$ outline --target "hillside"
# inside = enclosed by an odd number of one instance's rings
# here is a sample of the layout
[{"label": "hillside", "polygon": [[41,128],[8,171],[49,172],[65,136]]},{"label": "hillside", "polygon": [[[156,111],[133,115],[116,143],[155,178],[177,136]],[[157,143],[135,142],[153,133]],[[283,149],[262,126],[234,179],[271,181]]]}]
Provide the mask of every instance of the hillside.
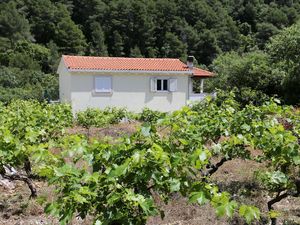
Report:
[{"label": "hillside", "polygon": [[[14,98],[33,99],[58,99],[58,82],[55,73],[60,56],[64,54],[136,57],[166,57],[181,58],[184,62],[187,55],[193,55],[199,64],[216,70],[212,63],[218,56],[222,57],[224,53],[234,51],[240,59],[242,54],[264,51],[271,37],[281,32],[283,28],[293,25],[299,19],[300,11],[300,0],[294,0],[257,0],[253,1],[245,0],[161,0],[157,1],[151,0],[51,0],[2,0],[0,6],[0,100],[7,102]],[[267,87],[259,88],[250,86],[251,89],[256,89],[268,95],[277,94],[285,98],[282,92],[282,88],[268,80],[270,86],[275,87],[275,91]],[[222,75],[224,71],[216,71]],[[290,103],[298,103],[294,99]],[[243,71],[246,77],[248,71]]]}]

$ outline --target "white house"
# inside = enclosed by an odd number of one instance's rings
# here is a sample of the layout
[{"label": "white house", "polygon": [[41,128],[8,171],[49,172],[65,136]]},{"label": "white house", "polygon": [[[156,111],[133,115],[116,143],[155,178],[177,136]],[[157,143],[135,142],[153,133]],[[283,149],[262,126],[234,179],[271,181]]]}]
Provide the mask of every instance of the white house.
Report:
[{"label": "white house", "polygon": [[[120,107],[125,107],[129,110],[139,112],[145,107],[155,110],[164,111],[173,111],[178,109],[187,104],[188,100],[201,100],[205,95],[203,92],[203,80],[213,76],[212,73],[193,66],[193,57],[188,57],[187,65],[178,59],[164,58],[130,58],[73,56],[63,55],[57,71],[59,75],[59,87],[60,101],[70,103],[74,112],[91,108]],[[201,83],[200,93],[197,94],[193,93],[193,80],[197,80]]]}]

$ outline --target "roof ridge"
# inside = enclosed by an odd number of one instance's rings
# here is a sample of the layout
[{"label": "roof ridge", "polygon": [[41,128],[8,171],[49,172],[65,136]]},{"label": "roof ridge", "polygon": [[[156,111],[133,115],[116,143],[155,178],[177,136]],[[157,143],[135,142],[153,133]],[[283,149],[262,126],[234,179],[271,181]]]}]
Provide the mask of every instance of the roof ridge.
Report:
[{"label": "roof ridge", "polygon": [[63,57],[72,58],[91,58],[108,59],[124,59],[141,60],[139,59],[146,60],[174,60],[182,62],[180,61],[182,60],[175,58],[150,58],[136,57],[138,58],[130,57],[118,57],[102,56],[86,56],[70,55],[62,55]]}]

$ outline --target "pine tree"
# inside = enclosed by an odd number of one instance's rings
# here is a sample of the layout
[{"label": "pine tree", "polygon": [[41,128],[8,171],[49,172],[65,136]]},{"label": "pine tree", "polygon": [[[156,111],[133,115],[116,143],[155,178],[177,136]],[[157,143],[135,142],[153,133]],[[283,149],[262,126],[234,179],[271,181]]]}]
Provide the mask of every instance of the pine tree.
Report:
[{"label": "pine tree", "polygon": [[76,24],[72,21],[70,17],[65,17],[57,24],[56,31],[55,42],[59,47],[61,52],[65,53],[66,54],[83,54],[87,46],[85,38],[82,32]]},{"label": "pine tree", "polygon": [[122,37],[118,31],[114,31],[113,33],[113,37],[114,45],[112,47],[112,52],[114,56],[124,56],[124,43]]},{"label": "pine tree", "polygon": [[48,71],[45,72],[50,72],[55,73],[55,72],[57,69],[59,62],[60,56],[58,46],[52,41],[51,40],[47,46],[49,48],[50,52],[48,59]]},{"label": "pine tree", "polygon": [[164,57],[178,58],[185,57],[187,54],[187,46],[181,41],[178,38],[175,34],[168,32],[167,31],[165,38],[164,44],[161,50],[163,58]]},{"label": "pine tree", "polygon": [[137,46],[135,46],[132,50],[131,48],[130,57],[139,58],[143,57],[142,53],[141,52],[139,47]]},{"label": "pine tree", "polygon": [[6,3],[4,3],[0,4],[0,28],[1,36],[10,40],[12,46],[14,42],[18,40],[28,40],[32,39],[32,37],[30,33],[30,26],[28,21],[25,17],[25,16],[19,13],[14,2],[10,1],[12,2]]},{"label": "pine tree", "polygon": [[92,49],[90,51],[92,55],[101,56],[106,56],[107,54],[107,48],[105,44],[105,35],[100,24],[98,22],[94,22],[90,24],[91,33],[91,37],[92,41],[91,45]]}]

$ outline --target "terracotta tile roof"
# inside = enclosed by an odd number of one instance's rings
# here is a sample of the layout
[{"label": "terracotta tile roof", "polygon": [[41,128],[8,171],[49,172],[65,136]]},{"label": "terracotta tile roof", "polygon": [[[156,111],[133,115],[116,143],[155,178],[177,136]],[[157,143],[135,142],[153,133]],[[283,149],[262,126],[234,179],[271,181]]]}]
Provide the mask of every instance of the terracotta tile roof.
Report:
[{"label": "terracotta tile roof", "polygon": [[[189,73],[191,71],[186,64],[182,62],[178,59],[168,58],[136,58],[114,57],[101,57],[79,56],[74,56],[64,55],[63,58],[65,64],[68,69],[75,70],[124,70],[147,71],[171,71],[180,72],[180,71]],[[213,76],[210,72],[196,68],[193,69],[195,76]]]},{"label": "terracotta tile roof", "polygon": [[193,70],[193,76],[200,77],[211,77],[215,75],[213,73],[206,70],[205,70],[198,68],[194,67]]}]

